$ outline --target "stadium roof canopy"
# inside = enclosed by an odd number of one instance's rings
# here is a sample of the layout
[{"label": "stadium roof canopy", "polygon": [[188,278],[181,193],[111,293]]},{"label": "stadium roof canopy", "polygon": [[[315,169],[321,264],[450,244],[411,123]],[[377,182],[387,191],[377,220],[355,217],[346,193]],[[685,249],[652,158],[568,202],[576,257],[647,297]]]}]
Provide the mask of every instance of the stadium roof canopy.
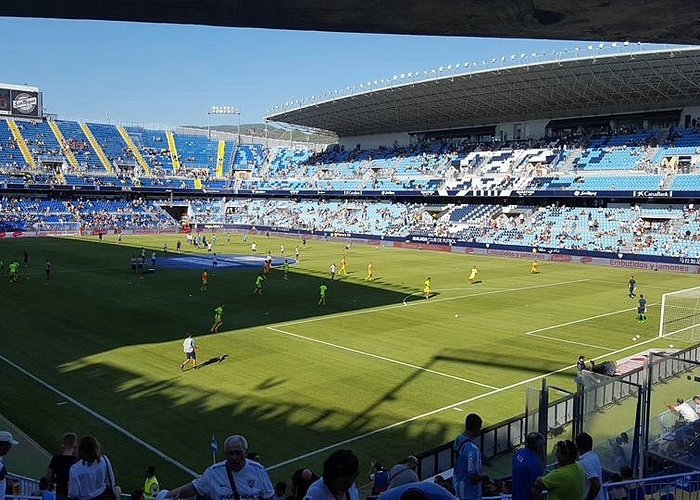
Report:
[{"label": "stadium roof canopy", "polygon": [[465,68],[446,67],[428,72],[413,72],[344,89],[348,95],[336,97],[335,91],[320,97],[295,102],[269,110],[268,119],[333,131],[342,137],[387,133],[438,130],[541,119],[565,118],[670,109],[700,104],[700,48],[688,48],[647,52],[637,50],[635,45],[613,49],[629,51],[597,56],[597,45],[582,48],[591,55],[584,57],[573,55],[569,58],[543,62],[538,61],[537,54],[520,54],[486,63],[471,63]]},{"label": "stadium roof canopy", "polygon": [[477,36],[496,37],[591,40],[623,40],[671,43],[694,43],[698,40],[700,14],[694,2],[686,0],[613,0],[602,2],[592,2],[577,0],[362,0],[153,0],[7,0],[0,3],[0,16],[131,21],[222,26],[349,32]]}]

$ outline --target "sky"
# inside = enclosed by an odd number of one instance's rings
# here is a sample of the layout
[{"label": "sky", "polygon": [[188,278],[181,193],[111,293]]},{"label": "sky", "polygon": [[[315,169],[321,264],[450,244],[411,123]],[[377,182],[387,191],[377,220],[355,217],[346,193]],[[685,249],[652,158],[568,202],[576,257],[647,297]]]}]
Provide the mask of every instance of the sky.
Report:
[{"label": "sky", "polygon": [[[63,119],[173,125],[185,124],[206,126],[211,106],[233,106],[241,111],[241,123],[261,123],[268,108],[294,100],[397,74],[513,54],[572,49],[589,42],[350,34],[112,22],[48,20],[1,18],[0,29],[5,42],[4,63],[0,72],[0,83],[36,85],[44,92],[44,110]],[[213,116],[211,124],[236,124],[237,117]]]}]

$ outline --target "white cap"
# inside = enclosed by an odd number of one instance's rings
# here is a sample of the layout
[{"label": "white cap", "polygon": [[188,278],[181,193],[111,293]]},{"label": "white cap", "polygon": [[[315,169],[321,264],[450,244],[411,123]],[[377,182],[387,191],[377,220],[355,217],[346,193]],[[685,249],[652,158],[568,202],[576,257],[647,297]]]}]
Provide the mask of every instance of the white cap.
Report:
[{"label": "white cap", "polygon": [[12,434],[10,432],[6,431],[0,431],[0,442],[4,442],[9,443],[15,446],[19,444],[19,442],[14,439]]}]

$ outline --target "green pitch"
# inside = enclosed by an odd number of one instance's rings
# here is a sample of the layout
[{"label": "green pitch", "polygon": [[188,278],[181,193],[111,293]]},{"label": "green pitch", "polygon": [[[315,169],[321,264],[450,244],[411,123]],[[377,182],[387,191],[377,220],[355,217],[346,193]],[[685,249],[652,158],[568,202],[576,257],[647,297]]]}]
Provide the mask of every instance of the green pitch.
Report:
[{"label": "green pitch", "polygon": [[[629,271],[578,265],[541,263],[541,275],[530,275],[530,262],[424,251],[355,246],[348,252],[349,277],[329,282],[328,269],[334,261],[339,267],[345,244],[310,241],[304,249],[299,240],[256,237],[259,253],[301,250],[301,262],[292,268],[287,282],[276,269],[266,282],[264,297],[253,296],[255,271],[211,270],[208,291],[200,293],[199,270],[162,269],[139,280],[130,272],[129,258],[142,246],[161,255],[164,242],[174,251],[176,236],[126,237],[120,246],[111,235],[99,244],[96,238],[1,240],[0,256],[5,262],[29,252],[31,266],[23,269],[18,284],[0,281],[2,340],[0,375],[3,385],[0,412],[54,453],[61,432],[94,433],[102,443],[126,492],[141,485],[144,466],[155,465],[163,487],[172,488],[189,479],[183,467],[199,472],[211,463],[210,439],[214,433],[221,444],[227,435],[241,432],[272,470],[273,480],[287,480],[300,465],[318,470],[329,449],[339,443],[356,451],[368,469],[370,458],[390,464],[403,457],[445,443],[460,433],[467,412],[479,412],[488,426],[523,412],[526,386],[539,387],[543,375],[560,387],[573,388],[573,366],[579,354],[601,359],[620,359],[654,347],[669,347],[657,339],[660,294],[697,285],[695,276],[637,272],[638,290],[650,300],[649,321],[640,325],[635,318],[636,301],[626,297]],[[200,364],[227,354],[226,360],[181,373],[182,341],[188,331],[198,340]],[[250,254],[237,234],[230,244],[219,234],[217,254]],[[224,323],[220,334],[209,334],[215,306],[224,302]],[[420,297],[425,277],[431,276],[434,294],[428,301]],[[327,307],[317,306],[321,281],[329,285]],[[480,282],[470,286],[466,280],[472,265],[478,266]],[[54,263],[50,283],[44,281],[44,259]],[[375,281],[364,281],[369,260],[375,262]]]}]

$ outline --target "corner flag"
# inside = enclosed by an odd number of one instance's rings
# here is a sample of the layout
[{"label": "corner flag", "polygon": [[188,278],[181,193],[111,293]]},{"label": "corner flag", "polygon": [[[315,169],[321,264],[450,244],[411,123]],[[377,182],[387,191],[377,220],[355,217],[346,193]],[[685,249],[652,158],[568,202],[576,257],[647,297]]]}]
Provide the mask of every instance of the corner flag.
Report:
[{"label": "corner flag", "polygon": [[214,434],[212,434],[210,445],[210,446],[212,453],[212,463],[213,465],[216,461],[216,455],[218,451],[219,448],[218,443]]}]

